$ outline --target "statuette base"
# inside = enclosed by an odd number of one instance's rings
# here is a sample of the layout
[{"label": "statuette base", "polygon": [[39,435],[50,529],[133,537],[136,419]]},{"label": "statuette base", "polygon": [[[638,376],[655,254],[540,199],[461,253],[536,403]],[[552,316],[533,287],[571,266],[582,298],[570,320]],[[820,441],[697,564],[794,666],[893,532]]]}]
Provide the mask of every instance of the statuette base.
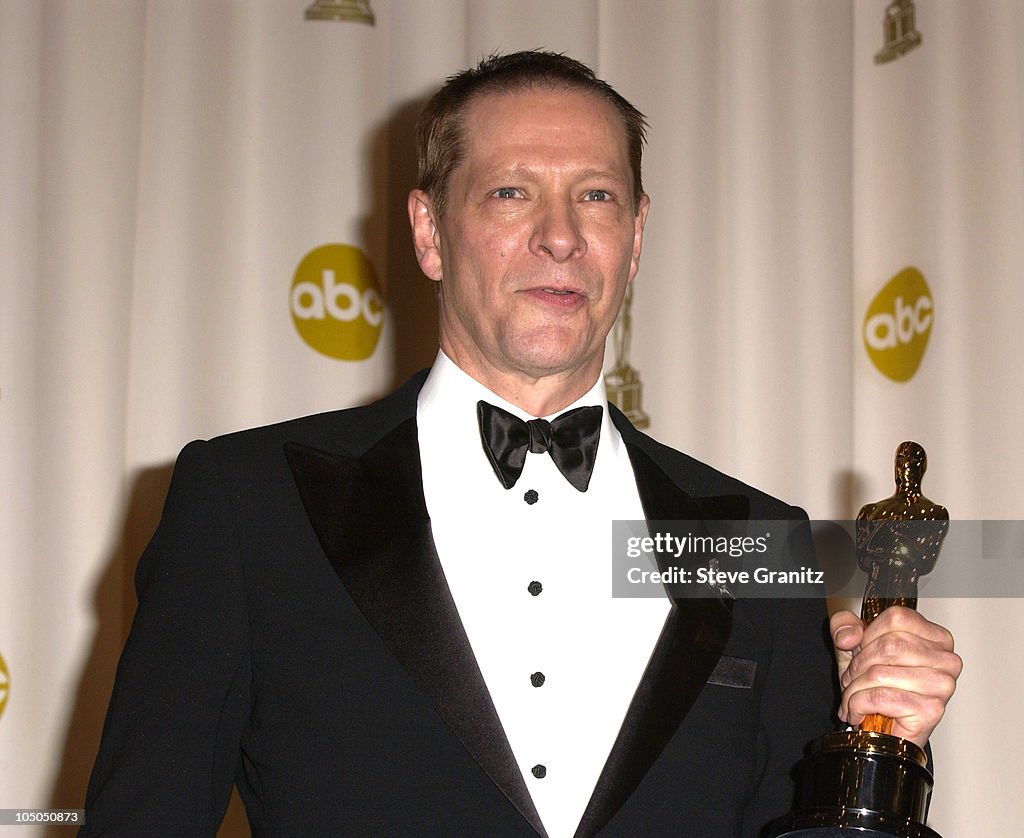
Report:
[{"label": "statuette base", "polygon": [[914,743],[891,735],[869,731],[852,730],[828,734],[815,742],[799,768],[800,791],[795,812],[776,822],[768,834],[773,838],[825,838],[883,836],[897,836],[901,838],[940,838],[939,834],[923,824],[932,782],[924,751]]}]

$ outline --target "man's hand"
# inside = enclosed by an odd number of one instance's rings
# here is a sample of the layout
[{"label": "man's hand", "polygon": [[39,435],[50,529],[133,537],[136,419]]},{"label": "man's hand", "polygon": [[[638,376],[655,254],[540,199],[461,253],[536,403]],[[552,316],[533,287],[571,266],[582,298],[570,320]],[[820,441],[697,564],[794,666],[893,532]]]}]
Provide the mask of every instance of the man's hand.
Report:
[{"label": "man's hand", "polygon": [[962,667],[962,659],[953,651],[954,643],[951,633],[943,627],[929,621],[914,610],[901,607],[889,607],[866,628],[861,620],[850,611],[839,611],[831,617],[830,627],[841,686],[843,690],[838,716],[844,722],[856,727],[868,714],[877,713],[894,719],[892,734],[910,740],[923,747],[944,713],[946,704],[954,692]]}]

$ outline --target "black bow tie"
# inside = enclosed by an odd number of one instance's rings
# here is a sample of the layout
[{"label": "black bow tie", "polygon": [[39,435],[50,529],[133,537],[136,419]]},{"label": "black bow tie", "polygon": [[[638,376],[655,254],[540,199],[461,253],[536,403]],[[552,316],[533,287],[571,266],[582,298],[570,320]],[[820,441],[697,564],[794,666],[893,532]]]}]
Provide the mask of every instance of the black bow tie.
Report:
[{"label": "black bow tie", "polygon": [[560,415],[550,422],[540,419],[525,421],[498,407],[479,400],[477,410],[484,450],[496,474],[504,487],[508,490],[515,485],[524,467],[527,452],[536,453],[548,452],[560,472],[579,492],[585,492],[589,485],[597,452],[603,409],[599,406],[580,407]]}]

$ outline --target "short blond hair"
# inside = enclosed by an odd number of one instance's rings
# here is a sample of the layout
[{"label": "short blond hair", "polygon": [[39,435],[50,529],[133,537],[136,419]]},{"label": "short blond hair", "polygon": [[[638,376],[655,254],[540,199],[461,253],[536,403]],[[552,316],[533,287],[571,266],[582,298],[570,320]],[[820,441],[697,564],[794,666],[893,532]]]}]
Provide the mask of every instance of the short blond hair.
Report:
[{"label": "short blond hair", "polygon": [[637,213],[643,192],[641,173],[642,150],[646,139],[647,122],[643,114],[584,64],[562,54],[539,50],[531,50],[502,55],[493,53],[476,66],[449,77],[444,85],[426,104],[416,124],[416,135],[418,162],[418,186],[430,196],[439,215],[446,209],[450,176],[465,154],[463,124],[468,105],[474,97],[489,93],[505,93],[537,87],[541,88],[591,91],[612,104],[622,120],[633,179],[633,208]]}]

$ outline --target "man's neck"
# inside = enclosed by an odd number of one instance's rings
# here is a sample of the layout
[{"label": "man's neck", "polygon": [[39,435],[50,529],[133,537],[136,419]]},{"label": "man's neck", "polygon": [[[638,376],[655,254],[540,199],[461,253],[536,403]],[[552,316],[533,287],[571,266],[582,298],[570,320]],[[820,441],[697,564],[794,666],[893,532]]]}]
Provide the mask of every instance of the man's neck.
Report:
[{"label": "man's neck", "polygon": [[504,372],[490,367],[484,368],[452,355],[448,350],[443,348],[448,358],[467,374],[492,392],[535,417],[549,416],[557,413],[578,400],[592,389],[602,371],[599,365],[596,372],[586,369],[578,369],[567,372],[535,377],[522,372]]},{"label": "man's neck", "polygon": [[580,383],[579,379],[560,387],[544,386],[550,383],[544,380],[532,381],[513,380],[502,382],[481,382],[493,392],[535,417],[552,416],[575,402],[591,390],[597,378]]}]

